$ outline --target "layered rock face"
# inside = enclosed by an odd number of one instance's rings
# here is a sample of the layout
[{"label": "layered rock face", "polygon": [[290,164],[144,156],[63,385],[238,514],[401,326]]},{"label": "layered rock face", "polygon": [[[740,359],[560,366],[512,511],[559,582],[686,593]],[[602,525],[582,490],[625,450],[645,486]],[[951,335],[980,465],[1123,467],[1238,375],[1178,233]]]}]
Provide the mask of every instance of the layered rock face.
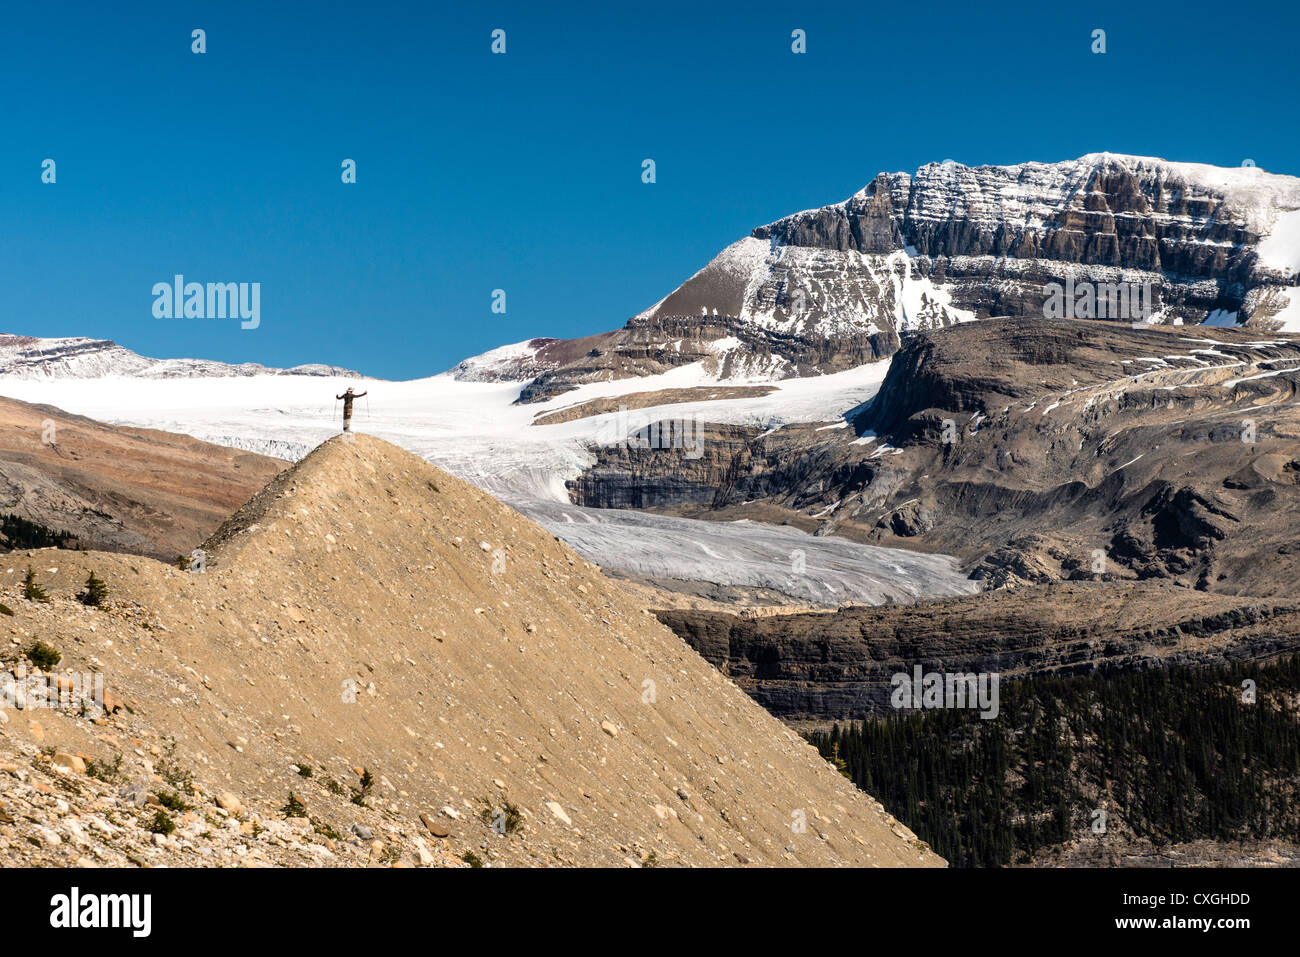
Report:
[{"label": "layered rock face", "polygon": [[[800,328],[756,325],[741,317],[716,315],[678,316],[646,316],[633,317],[624,328],[597,338],[599,343],[576,359],[550,366],[522,387],[518,402],[525,403],[544,401],[563,394],[582,384],[656,375],[684,365],[701,362],[709,379],[761,381],[844,370],[889,356],[898,348],[899,339],[893,328],[872,326],[865,331],[843,330],[828,336],[811,334]],[[537,359],[545,364],[548,354],[540,352]],[[513,381],[504,375],[500,381]]]},{"label": "layered rock face", "polygon": [[1034,675],[1083,673],[1098,669],[1124,670],[1170,664],[1194,664],[1271,658],[1300,648],[1300,608],[1290,604],[1198,594],[1163,582],[1120,587],[1107,583],[1071,583],[904,606],[751,617],[704,611],[660,611],[658,617],[770,711],[790,721],[820,723],[890,713],[893,675],[912,675],[919,664],[925,672],[999,674],[999,680],[1023,679]]},{"label": "layered rock face", "polygon": [[827,443],[817,425],[797,424],[787,426],[759,440],[757,428],[709,424],[701,438],[698,458],[678,449],[638,448],[630,443],[595,448],[597,463],[568,485],[575,503],[598,508],[668,509],[686,512],[683,507],[722,508],[732,503],[787,496],[794,489],[793,506],[818,503],[825,488],[854,482],[858,464],[842,454],[839,445]]},{"label": "layered rock face", "polygon": [[[874,517],[871,539],[956,547],[970,559],[973,576],[993,585],[1105,576],[1175,579],[1199,589],[1253,595],[1286,595],[1298,571],[1295,529],[1300,521],[1300,424],[1295,405],[1300,382],[1300,343],[1289,337],[1256,338],[1243,331],[1138,330],[1107,323],[1006,320],[919,337],[898,356],[874,402],[857,420],[858,427],[899,449],[881,475],[855,494],[859,504],[841,512],[844,521]],[[884,522],[910,501],[929,510],[930,526],[902,531]]]},{"label": "layered rock face", "polygon": [[[780,246],[800,246],[879,258],[905,247],[918,274],[944,287],[955,306],[978,315],[1042,315],[1045,284],[1067,282],[1154,284],[1157,300],[1152,320],[1199,323],[1215,312],[1260,321],[1273,317],[1284,305],[1280,290],[1294,286],[1299,264],[1293,234],[1300,182],[1251,168],[1227,169],[1102,153],[1066,163],[971,168],[952,163],[926,165],[913,176],[880,174],[865,190],[841,204],[794,215],[755,230],[753,236]],[[1095,315],[1091,318],[1134,319],[1143,317]]]},{"label": "layered rock face", "polygon": [[[1067,162],[971,167],[949,162],[924,166],[914,173],[883,173],[847,201],[781,218],[728,247],[667,297],[575,358],[552,345],[536,351],[543,369],[521,393],[522,402],[543,400],[584,383],[647,375],[699,361],[717,378],[783,378],[836,371],[892,355],[908,334],[992,316],[1055,317],[1300,329],[1300,180],[1251,168],[1232,169],[1102,153]],[[503,373],[534,372],[539,364],[531,361],[503,366]]]}]

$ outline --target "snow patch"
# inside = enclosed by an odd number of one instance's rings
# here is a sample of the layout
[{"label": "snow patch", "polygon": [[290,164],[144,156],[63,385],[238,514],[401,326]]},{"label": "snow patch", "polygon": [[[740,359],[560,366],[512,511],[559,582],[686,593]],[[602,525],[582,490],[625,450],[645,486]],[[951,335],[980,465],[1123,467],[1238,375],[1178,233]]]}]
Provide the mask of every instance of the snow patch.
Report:
[{"label": "snow patch", "polygon": [[1262,240],[1257,248],[1259,264],[1265,268],[1276,270],[1289,277],[1300,272],[1300,210],[1292,210],[1279,214],[1269,234]]}]

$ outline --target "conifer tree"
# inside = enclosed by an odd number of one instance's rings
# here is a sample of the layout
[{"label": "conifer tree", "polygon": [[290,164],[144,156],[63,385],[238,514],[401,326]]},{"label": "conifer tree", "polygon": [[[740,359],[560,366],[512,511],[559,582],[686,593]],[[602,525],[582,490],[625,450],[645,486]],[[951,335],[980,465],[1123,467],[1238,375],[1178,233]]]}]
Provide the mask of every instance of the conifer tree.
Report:
[{"label": "conifer tree", "polygon": [[34,569],[29,564],[23,583],[23,593],[25,598],[32,601],[41,602],[48,602],[51,600],[43,588],[36,580]]},{"label": "conifer tree", "polygon": [[101,607],[108,594],[107,584],[94,573],[93,569],[89,574],[84,590],[76,596],[83,604],[92,607]]}]

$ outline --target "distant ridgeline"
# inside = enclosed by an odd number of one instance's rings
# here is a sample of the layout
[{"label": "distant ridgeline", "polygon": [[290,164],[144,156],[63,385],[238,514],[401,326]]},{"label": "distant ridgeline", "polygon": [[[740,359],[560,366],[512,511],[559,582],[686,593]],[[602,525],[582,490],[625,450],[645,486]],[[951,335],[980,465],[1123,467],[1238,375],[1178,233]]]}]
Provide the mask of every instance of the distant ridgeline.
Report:
[{"label": "distant ridgeline", "polygon": [[71,548],[74,544],[74,538],[71,533],[55,530],[12,514],[0,515],[0,551],[7,551],[50,547]]},{"label": "distant ridgeline", "polygon": [[1071,841],[1148,840],[1158,846],[1189,841],[1283,840],[1300,843],[1300,654],[1277,662],[1201,668],[1176,668],[1003,683],[999,717],[989,721],[967,708],[909,711],[809,735],[821,753],[955,866],[984,867],[1026,862],[1038,851]]}]

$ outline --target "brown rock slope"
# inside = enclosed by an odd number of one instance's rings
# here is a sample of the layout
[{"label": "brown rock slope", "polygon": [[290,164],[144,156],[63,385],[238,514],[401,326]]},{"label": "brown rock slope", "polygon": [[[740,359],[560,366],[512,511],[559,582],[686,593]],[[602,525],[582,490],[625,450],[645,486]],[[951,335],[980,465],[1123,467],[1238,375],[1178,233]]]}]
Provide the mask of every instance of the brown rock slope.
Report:
[{"label": "brown rock slope", "polygon": [[862,506],[842,520],[874,528],[869,540],[954,550],[971,561],[973,576],[994,585],[1092,577],[1099,551],[1105,557],[1107,574],[1125,578],[1169,578],[1205,590],[1241,595],[1287,596],[1300,568],[1295,539],[1300,517],[1300,406],[1300,339],[1286,335],[1263,337],[1239,329],[1140,328],[1101,322],[1003,320],[916,337],[898,357],[875,400],[858,422],[903,451],[882,459],[857,496]]},{"label": "brown rock slope", "polygon": [[166,559],[188,553],[216,529],[220,523],[287,464],[281,460],[218,446],[178,434],[108,425],[47,406],[0,397],[0,510],[73,535],[85,547],[136,552]]},{"label": "brown rock slope", "polygon": [[[477,489],[380,440],[328,441],[252,499],[209,541],[206,573],[188,573],[148,560],[117,555],[39,551],[30,556],[54,603],[23,602],[17,588],[27,555],[0,566],[3,599],[17,614],[0,622],[21,648],[36,635],[64,652],[60,668],[104,670],[110,689],[133,704],[97,726],[74,714],[42,712],[42,746],[112,761],[115,747],[127,753],[125,776],[157,786],[148,742],[170,734],[176,741],[168,765],[193,772],[197,798],[232,791],[264,830],[247,836],[250,848],[284,826],[282,809],[291,788],[320,828],[299,834],[323,863],[365,862],[377,851],[352,830],[358,823],[383,837],[384,859],[431,863],[474,855],[486,862],[513,865],[942,865],[939,858],[591,565],[532,523]],[[90,611],[68,600],[92,565],[110,585],[112,608]],[[185,863],[208,863],[199,834],[149,853]],[[362,767],[374,776],[364,809],[329,785],[330,779],[354,788]],[[26,717],[1,727],[3,748],[32,748]],[[297,862],[283,848],[263,854],[275,863]],[[422,814],[449,837],[439,839],[421,820]],[[298,776],[300,762],[313,767],[312,778]]]}]

